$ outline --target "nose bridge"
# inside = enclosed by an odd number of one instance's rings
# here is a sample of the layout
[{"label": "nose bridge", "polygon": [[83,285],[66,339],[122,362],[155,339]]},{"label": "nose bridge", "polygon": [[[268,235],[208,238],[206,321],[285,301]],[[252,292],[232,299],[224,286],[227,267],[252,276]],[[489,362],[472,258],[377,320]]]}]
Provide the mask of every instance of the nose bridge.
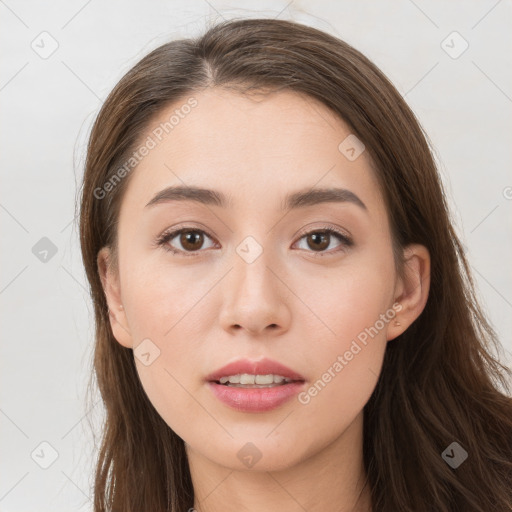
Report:
[{"label": "nose bridge", "polygon": [[265,295],[271,285],[269,278],[270,271],[268,267],[272,265],[270,258],[270,251],[265,249],[259,243],[256,247],[257,242],[250,240],[244,240],[236,249],[236,256],[234,259],[233,278],[238,295],[242,295],[247,298],[258,295]]}]

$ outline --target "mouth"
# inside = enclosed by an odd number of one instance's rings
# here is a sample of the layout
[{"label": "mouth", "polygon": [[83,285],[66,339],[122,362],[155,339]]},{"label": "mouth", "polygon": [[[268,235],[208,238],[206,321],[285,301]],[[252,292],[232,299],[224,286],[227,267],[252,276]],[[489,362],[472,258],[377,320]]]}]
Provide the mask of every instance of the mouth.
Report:
[{"label": "mouth", "polygon": [[226,365],[207,376],[205,380],[209,382],[216,382],[220,384],[261,385],[267,386],[277,384],[289,383],[291,381],[305,381],[305,378],[297,372],[278,362],[267,358],[256,361],[245,359],[240,359]]},{"label": "mouth", "polygon": [[304,387],[306,380],[302,375],[277,362],[265,359],[259,361],[239,360],[227,365],[210,375],[205,379],[215,397],[228,406],[240,412],[266,412],[281,406],[301,391]]},{"label": "mouth", "polygon": [[293,379],[285,377],[281,375],[268,374],[264,375],[258,375],[243,373],[245,374],[239,374],[221,377],[220,379],[211,381],[224,386],[241,388],[246,389],[251,389],[270,388],[282,386],[295,382],[304,382],[304,379]]}]

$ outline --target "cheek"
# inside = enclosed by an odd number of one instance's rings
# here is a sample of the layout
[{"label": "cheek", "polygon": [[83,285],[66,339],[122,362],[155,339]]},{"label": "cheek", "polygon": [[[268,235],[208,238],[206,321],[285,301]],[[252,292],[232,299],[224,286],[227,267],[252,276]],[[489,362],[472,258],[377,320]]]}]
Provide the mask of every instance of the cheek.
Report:
[{"label": "cheek", "polygon": [[219,278],[216,274],[207,271],[207,266],[181,269],[160,263],[156,265],[149,261],[142,265],[127,265],[125,279],[122,285],[123,293],[126,297],[126,309],[131,332],[139,338],[144,337],[159,339],[164,343],[168,340],[176,337],[174,333],[179,332],[180,339],[192,333],[192,328],[197,325],[197,319],[205,317],[208,309],[208,300],[204,300]]},{"label": "cheek", "polygon": [[386,337],[386,324],[379,319],[382,309],[382,298],[369,300],[367,294],[350,294],[353,302],[340,300],[330,316],[326,313],[325,320],[337,335],[327,339],[312,339],[312,348],[304,355],[311,364],[308,386],[298,397],[299,409],[303,411],[304,418],[316,418],[313,422],[305,420],[306,429],[305,436],[315,438],[315,430],[320,430],[325,438],[334,438],[346,429],[361,412],[374,391],[382,366],[383,359],[387,344]]},{"label": "cheek", "polygon": [[190,426],[190,418],[203,418],[205,422],[209,419],[204,417],[204,410],[193,397],[197,391],[197,368],[201,368],[201,345],[205,326],[212,326],[211,316],[212,312],[208,298],[208,292],[219,278],[210,274],[200,275],[189,272],[178,272],[156,265],[130,265],[126,262],[123,286],[123,294],[126,298],[126,312],[130,330],[134,343],[134,354],[137,370],[143,387],[150,401],[160,415],[178,435],[185,435]]},{"label": "cheek", "polygon": [[311,413],[327,420],[330,416],[330,405],[334,406],[341,414],[333,425],[354,417],[363,407],[373,391],[378,378],[387,344],[386,330],[394,317],[394,311],[389,308],[389,301],[392,297],[393,287],[392,258],[367,261],[362,258],[339,272],[337,278],[330,277],[321,280],[313,275],[303,282],[300,296],[306,304],[311,305],[315,315],[306,315],[303,331],[308,333],[310,344],[305,355],[311,363],[311,384],[299,400]]},{"label": "cheek", "polygon": [[[299,322],[307,321],[309,328],[308,332],[312,333],[314,326],[321,335],[315,336],[318,342],[324,340],[327,345],[337,345],[341,348],[368,328],[374,325],[381,315],[387,311],[394,289],[392,258],[379,258],[379,262],[372,257],[373,251],[352,258],[337,269],[327,271],[302,273],[300,280],[295,280],[293,288],[302,303],[297,303],[296,308],[304,313]],[[385,331],[385,327],[379,324],[380,329]]]}]

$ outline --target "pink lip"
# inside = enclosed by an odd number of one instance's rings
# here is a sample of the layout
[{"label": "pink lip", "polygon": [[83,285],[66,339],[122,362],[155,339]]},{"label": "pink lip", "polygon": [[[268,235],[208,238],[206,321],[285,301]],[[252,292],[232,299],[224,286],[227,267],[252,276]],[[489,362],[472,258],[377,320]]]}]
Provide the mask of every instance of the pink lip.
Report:
[{"label": "pink lip", "polygon": [[301,391],[305,385],[304,381],[297,381],[269,388],[246,388],[232,387],[214,382],[208,382],[208,385],[216,397],[225,404],[238,411],[245,412],[262,412],[269,411],[278,407],[286,402]]},{"label": "pink lip", "polygon": [[[303,389],[306,380],[300,374],[277,362],[267,359],[263,359],[259,361],[240,360],[229,364],[212,373],[205,379],[215,396],[225,404],[241,412],[265,412],[278,407],[289,400]],[[243,388],[224,385],[218,382],[221,377],[239,374],[244,373],[262,375],[275,374],[294,380],[292,382],[273,387],[261,388]]]}]

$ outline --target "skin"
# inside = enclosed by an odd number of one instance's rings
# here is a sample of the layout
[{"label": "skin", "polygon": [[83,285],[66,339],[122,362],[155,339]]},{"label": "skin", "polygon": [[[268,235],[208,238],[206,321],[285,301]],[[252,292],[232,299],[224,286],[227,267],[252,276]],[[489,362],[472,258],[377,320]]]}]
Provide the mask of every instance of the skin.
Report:
[{"label": "skin", "polygon": [[[361,494],[366,476],[362,456],[363,408],[375,388],[387,344],[404,331],[421,313],[428,297],[430,260],[427,248],[416,244],[405,248],[407,278],[400,280],[395,273],[387,212],[366,151],[351,162],[337,148],[352,130],[317,100],[287,91],[248,97],[214,87],[193,95],[199,104],[138,164],[122,201],[118,228],[119,272],[109,269],[110,249],[104,248],[97,254],[100,273],[109,306],[113,335],[122,346],[134,349],[148,337],[161,353],[148,367],[135,357],[138,373],[149,399],[167,424],[185,441],[195,492],[195,508],[203,512],[248,510],[316,511],[337,510],[342,512],[371,510],[368,485]],[[209,373],[238,358],[259,359],[264,356],[279,361],[306,377],[307,390],[348,350],[357,335],[372,325],[397,302],[402,308],[307,405],[294,398],[278,408],[261,414],[235,411],[217,400],[203,380]],[[280,209],[282,197],[297,190],[332,186],[347,188],[364,201],[367,211],[351,203],[323,203],[285,212]],[[232,197],[228,208],[177,200],[144,208],[154,195],[167,186],[187,184],[214,189]],[[153,243],[167,229],[184,225],[207,232],[192,256],[176,255]],[[327,222],[352,238],[354,245],[346,248],[333,234],[320,251],[302,231],[322,230]],[[249,265],[235,250],[247,236],[252,236],[264,251]],[[263,456],[251,469],[244,465],[236,454],[250,441]],[[178,103],[157,114],[151,127],[167,121]],[[185,251],[179,235],[167,243]]]}]

